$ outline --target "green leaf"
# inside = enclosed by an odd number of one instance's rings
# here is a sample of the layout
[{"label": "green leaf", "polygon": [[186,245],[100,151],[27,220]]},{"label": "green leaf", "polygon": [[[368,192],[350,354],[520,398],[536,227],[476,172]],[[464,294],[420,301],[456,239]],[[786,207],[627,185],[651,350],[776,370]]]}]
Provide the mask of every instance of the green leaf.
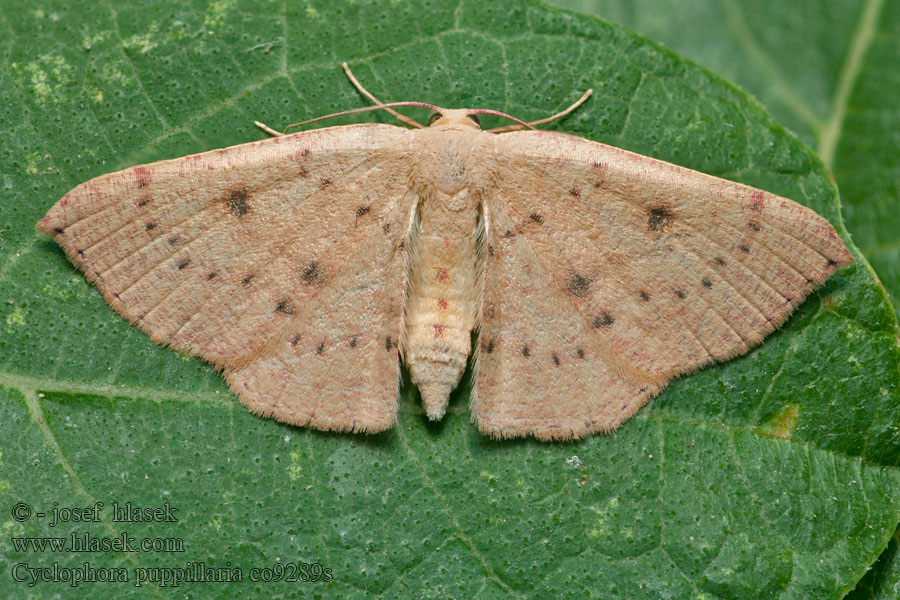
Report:
[{"label": "green leaf", "polygon": [[[592,101],[553,127],[784,194],[815,209],[841,228],[836,189],[822,160],[784,129],[750,96],[697,66],[621,28],[532,2],[294,4],[228,0],[187,4],[46,2],[0,5],[4,68],[0,70],[3,187],[0,238],[0,508],[24,501],[38,511],[105,503],[102,521],[49,525],[47,519],[4,519],[2,597],[167,597],[171,592],[152,581],[135,588],[135,573],[198,562],[212,568],[239,567],[246,580],[254,567],[317,562],[333,571],[333,583],[182,583],[176,594],[203,597],[416,597],[839,598],[854,586],[887,545],[900,516],[899,491],[897,320],[863,259],[834,277],[758,349],[739,359],[678,380],[616,433],[567,444],[490,441],[469,424],[466,388],[456,391],[444,422],[429,425],[408,380],[402,389],[400,427],[378,436],[329,435],[250,416],[210,367],[155,345],[113,313],[52,242],[33,233],[33,225],[65,191],[91,177],[131,165],[258,139],[254,118],[275,126],[365,103],[339,71],[343,59],[381,99],[492,107],[534,119],[569,105],[587,86],[596,89]],[[35,552],[15,548],[13,537],[116,534],[184,540],[184,552]],[[129,583],[24,583],[13,581],[11,565],[80,567],[86,560],[95,568],[124,568]],[[178,523],[123,523],[111,521],[110,504],[177,507]]]},{"label": "green leaf", "polygon": [[886,599],[894,599],[900,597],[900,557],[898,557],[898,538],[900,538],[900,528],[895,533],[888,545],[874,565],[859,582],[855,589],[845,597],[849,600]]}]

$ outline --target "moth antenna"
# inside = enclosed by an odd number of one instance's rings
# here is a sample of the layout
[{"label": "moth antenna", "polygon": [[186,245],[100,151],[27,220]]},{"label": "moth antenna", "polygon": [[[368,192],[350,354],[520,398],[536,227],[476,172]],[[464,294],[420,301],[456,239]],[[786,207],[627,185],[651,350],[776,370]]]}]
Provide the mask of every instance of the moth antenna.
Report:
[{"label": "moth antenna", "polygon": [[327,119],[342,116],[385,109],[386,110],[391,107],[404,106],[410,106],[426,108],[437,112],[442,109],[434,105],[422,102],[406,101],[401,102],[396,102],[352,109],[318,117],[301,122],[289,125],[282,131],[285,133],[290,129],[300,127]]},{"label": "moth antenna", "polygon": [[[571,113],[588,99],[593,93],[593,89],[588,89],[577,101],[564,110],[551,116],[524,124],[528,127],[533,129],[533,126],[541,125],[563,117]],[[498,127],[487,130],[492,133],[500,133],[519,130],[522,128],[523,124],[517,124]]]},{"label": "moth antenna", "polygon": [[[351,83],[356,87],[359,92],[365,96],[375,104],[379,106],[384,106],[384,104],[367,91],[355,77],[346,62],[342,62],[342,66]],[[396,118],[402,122],[413,127],[420,128],[425,128],[425,126],[411,118],[389,108],[386,108],[386,110]]]},{"label": "moth antenna", "polygon": [[[471,109],[466,109],[468,113],[481,114],[485,114],[497,116],[510,120],[517,124],[513,126],[505,126],[509,127],[534,129],[530,124],[508,114],[492,109],[473,108]],[[497,129],[504,129],[502,128],[497,128],[486,131],[493,132]]]},{"label": "moth antenna", "polygon": [[254,125],[266,133],[273,137],[279,137],[285,135],[282,133],[277,131],[258,121],[254,121]]}]

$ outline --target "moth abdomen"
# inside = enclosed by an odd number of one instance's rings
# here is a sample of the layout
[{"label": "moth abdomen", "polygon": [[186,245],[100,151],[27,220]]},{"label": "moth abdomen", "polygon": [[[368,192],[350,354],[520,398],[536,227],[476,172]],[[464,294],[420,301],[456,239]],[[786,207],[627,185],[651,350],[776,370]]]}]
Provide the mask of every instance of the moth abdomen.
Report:
[{"label": "moth abdomen", "polygon": [[[452,195],[439,194],[420,205],[417,226],[410,241],[411,253],[405,323],[405,359],[413,381],[419,388],[429,419],[436,420],[443,416],[451,393],[456,386],[465,368],[471,345],[470,333],[474,325],[479,297],[478,249],[479,239],[473,234],[478,224],[477,205],[464,193]],[[459,211],[461,203],[466,207]]]},{"label": "moth abdomen", "polygon": [[449,399],[449,395],[456,386],[464,370],[470,349],[470,332],[474,322],[469,316],[472,311],[471,304],[456,294],[448,295],[449,289],[434,289],[440,286],[431,286],[422,288],[409,298],[406,343],[406,359],[413,382],[419,387],[428,417],[434,420],[442,417]]}]

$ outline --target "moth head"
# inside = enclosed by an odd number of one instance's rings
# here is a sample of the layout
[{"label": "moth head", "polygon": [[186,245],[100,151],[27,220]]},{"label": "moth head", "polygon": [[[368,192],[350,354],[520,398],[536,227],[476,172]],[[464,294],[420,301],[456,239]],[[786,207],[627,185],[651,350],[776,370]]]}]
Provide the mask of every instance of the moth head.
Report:
[{"label": "moth head", "polygon": [[432,114],[428,123],[429,127],[438,127],[459,128],[459,126],[480,129],[480,123],[478,115],[466,109],[441,109]]}]

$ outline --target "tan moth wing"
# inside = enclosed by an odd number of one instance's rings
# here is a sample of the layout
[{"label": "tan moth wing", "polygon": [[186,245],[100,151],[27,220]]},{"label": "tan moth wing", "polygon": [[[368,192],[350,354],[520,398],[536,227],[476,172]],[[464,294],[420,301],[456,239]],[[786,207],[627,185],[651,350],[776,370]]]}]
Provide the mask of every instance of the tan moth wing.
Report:
[{"label": "tan moth wing", "polygon": [[675,376],[742,354],[782,324],[807,295],[852,258],[830,224],[814,212],[786,198],[577,137],[557,133],[528,131],[498,135],[495,144],[501,168],[495,193],[485,204],[488,226],[477,379],[470,407],[482,431],[498,437],[532,435],[541,439],[569,439],[616,428]]},{"label": "tan moth wing", "polygon": [[128,169],[90,180],[66,194],[37,226],[55,238],[116,310],[157,342],[208,360],[225,371],[227,381],[251,411],[292,423],[336,430],[379,431],[390,427],[396,418],[398,375],[397,343],[400,335],[406,235],[412,198],[406,195],[406,130],[395,126],[370,124],[314,130]]}]

